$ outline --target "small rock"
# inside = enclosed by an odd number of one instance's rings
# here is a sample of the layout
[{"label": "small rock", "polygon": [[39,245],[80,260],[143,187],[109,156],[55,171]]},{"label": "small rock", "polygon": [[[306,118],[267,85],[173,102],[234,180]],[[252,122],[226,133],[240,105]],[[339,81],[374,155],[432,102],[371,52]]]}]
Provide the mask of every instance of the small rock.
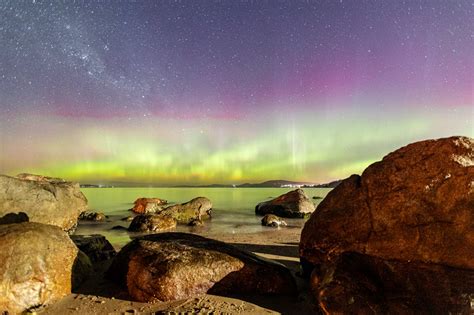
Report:
[{"label": "small rock", "polygon": [[193,218],[193,220],[192,218],[188,224],[188,226],[203,226],[204,224],[202,220],[198,218]]},{"label": "small rock", "polygon": [[255,209],[255,213],[258,215],[273,214],[283,217],[294,218],[302,218],[311,214],[315,209],[314,205],[302,189],[296,189],[269,201],[265,201],[258,204]]},{"label": "small rock", "polygon": [[86,221],[105,221],[106,217],[103,213],[93,212],[82,212],[79,217],[79,220]]},{"label": "small rock", "polygon": [[139,214],[143,214],[156,212],[156,211],[161,209],[161,206],[166,205],[167,201],[163,199],[157,198],[138,198],[134,203],[134,207],[130,210],[132,211]]},{"label": "small rock", "polygon": [[168,215],[176,219],[180,223],[187,224],[191,221],[195,219],[203,220],[211,217],[212,207],[212,202],[208,198],[204,197],[197,197],[185,203],[170,206],[164,209],[158,213]]},{"label": "small rock", "polygon": [[264,226],[274,227],[278,227],[282,225],[287,227],[287,223],[281,218],[275,215],[271,214],[267,214],[262,218],[261,223]]}]

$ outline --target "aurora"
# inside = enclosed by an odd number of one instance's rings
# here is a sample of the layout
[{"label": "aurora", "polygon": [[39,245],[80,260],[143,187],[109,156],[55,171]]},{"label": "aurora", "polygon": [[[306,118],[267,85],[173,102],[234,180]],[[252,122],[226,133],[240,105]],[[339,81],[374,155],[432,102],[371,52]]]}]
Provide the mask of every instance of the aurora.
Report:
[{"label": "aurora", "polygon": [[83,2],[68,3],[3,1],[0,5],[0,110],[0,171],[12,175],[23,172],[35,173],[92,183],[120,181],[163,185],[259,182],[273,178],[321,183],[358,173],[385,154],[413,141],[455,135],[474,136],[474,66],[471,16],[473,8],[470,1],[408,1],[405,5],[395,1],[309,1],[249,2],[245,1],[153,2]]}]

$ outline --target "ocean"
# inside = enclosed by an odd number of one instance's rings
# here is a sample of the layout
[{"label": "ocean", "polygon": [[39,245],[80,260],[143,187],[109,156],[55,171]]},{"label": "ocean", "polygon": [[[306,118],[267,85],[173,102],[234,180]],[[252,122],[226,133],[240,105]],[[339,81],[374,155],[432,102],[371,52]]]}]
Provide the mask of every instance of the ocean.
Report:
[{"label": "ocean", "polygon": [[[89,201],[89,211],[101,212],[108,216],[107,222],[80,222],[75,234],[103,234],[115,246],[120,247],[129,242],[135,234],[122,230],[112,230],[112,227],[119,225],[127,228],[130,223],[120,220],[133,214],[129,209],[133,207],[133,202],[140,197],[156,197],[164,199],[171,203],[183,203],[200,196],[209,198],[213,204],[212,220],[205,221],[204,227],[190,227],[183,225],[178,225],[176,231],[189,232],[210,236],[214,234],[231,233],[254,233],[274,228],[260,226],[261,217],[255,215],[255,206],[260,202],[270,200],[295,188],[80,188]],[[331,188],[304,188],[305,192],[313,202],[317,205],[322,199],[311,199],[315,196],[324,198]],[[287,228],[302,228],[305,219],[284,219],[288,224]]]}]

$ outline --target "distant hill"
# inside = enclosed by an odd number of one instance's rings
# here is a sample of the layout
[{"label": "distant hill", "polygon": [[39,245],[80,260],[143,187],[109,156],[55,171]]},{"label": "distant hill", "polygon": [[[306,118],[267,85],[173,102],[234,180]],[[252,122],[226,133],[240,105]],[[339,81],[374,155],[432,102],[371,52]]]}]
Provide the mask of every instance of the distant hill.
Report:
[{"label": "distant hill", "polygon": [[272,187],[277,188],[285,186],[290,187],[301,186],[305,185],[310,186],[316,185],[314,183],[304,182],[298,182],[283,180],[271,180],[260,183],[244,183],[246,184],[237,185],[236,187],[242,188],[249,187],[256,187],[254,188],[263,187]]},{"label": "distant hill", "polygon": [[322,184],[320,184],[313,187],[320,188],[334,188],[338,186],[343,180],[336,180],[328,183]]}]

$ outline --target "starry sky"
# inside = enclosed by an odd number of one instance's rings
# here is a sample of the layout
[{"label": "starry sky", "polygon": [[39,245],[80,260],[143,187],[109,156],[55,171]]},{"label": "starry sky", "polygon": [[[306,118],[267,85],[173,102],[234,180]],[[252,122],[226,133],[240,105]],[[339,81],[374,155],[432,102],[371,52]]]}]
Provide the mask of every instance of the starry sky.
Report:
[{"label": "starry sky", "polygon": [[474,136],[474,2],[470,0],[383,1],[347,0],[271,0],[93,1],[46,1],[0,0],[0,172],[13,175],[24,171],[94,183],[117,181],[146,183],[162,185],[256,182],[271,179],[324,182],[359,173],[367,166],[397,148],[417,140],[455,135]]}]

